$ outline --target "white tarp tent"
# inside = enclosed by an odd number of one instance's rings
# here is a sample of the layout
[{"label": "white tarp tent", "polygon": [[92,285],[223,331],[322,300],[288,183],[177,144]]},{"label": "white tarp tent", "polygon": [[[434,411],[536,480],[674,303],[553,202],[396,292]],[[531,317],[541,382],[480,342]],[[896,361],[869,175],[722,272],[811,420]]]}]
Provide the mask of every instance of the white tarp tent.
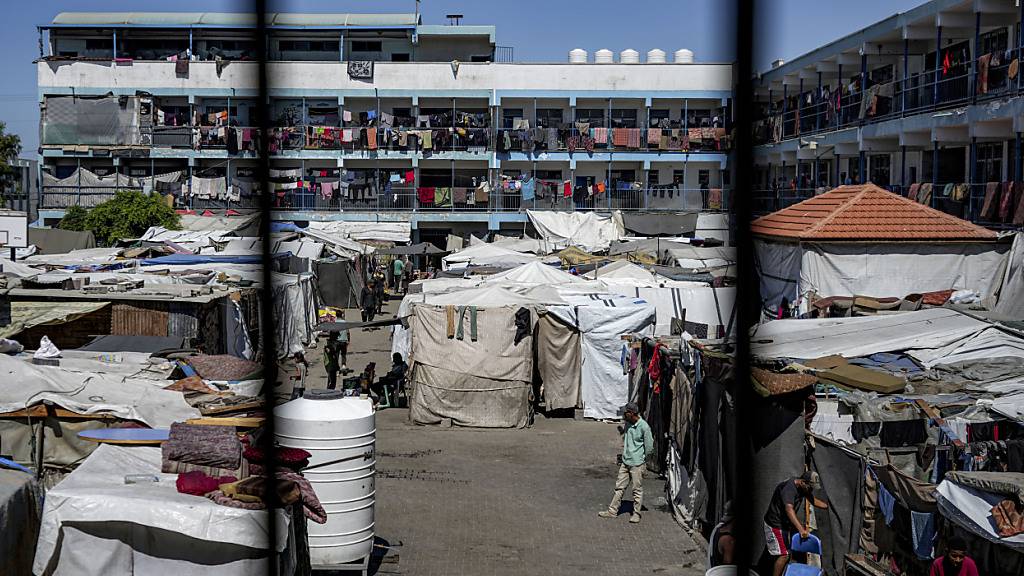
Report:
[{"label": "white tarp tent", "polygon": [[321,231],[333,235],[358,241],[374,241],[404,243],[409,243],[411,238],[411,224],[407,222],[356,222],[334,221],[311,221],[306,231]]},{"label": "white tarp tent", "polygon": [[[465,266],[469,265],[478,266],[513,267],[534,262],[546,260],[532,254],[520,252],[507,248],[490,244],[476,244],[442,258],[443,268],[448,269],[455,268],[459,265]],[[557,261],[557,258],[548,258],[547,261]]]},{"label": "white tarp tent", "polygon": [[568,273],[554,266],[534,261],[509,270],[488,276],[484,279],[484,283],[516,283],[549,285],[580,284],[584,285],[590,283],[585,279]]},{"label": "white tarp tent", "polygon": [[138,421],[153,427],[168,427],[171,423],[201,417],[200,412],[186,403],[181,392],[162,390],[171,382],[96,372],[78,371],[74,372],[57,367],[35,365],[0,353],[0,412],[14,412],[47,401],[68,410],[84,414],[110,414],[120,418]]},{"label": "white tarp tent", "polygon": [[[1002,538],[995,530],[991,512],[993,507],[1011,496],[983,491],[951,480],[946,478],[937,487],[938,508],[941,514],[962,528],[989,541],[1024,552],[1024,534]],[[1019,483],[1022,476],[1020,473],[998,473],[998,475],[1007,477],[1007,481],[1015,481]]]},{"label": "white tarp tent", "polygon": [[[656,307],[657,319],[654,333],[658,335],[667,335],[671,333],[671,323],[673,318],[681,319],[685,317],[685,321],[710,326],[720,326],[724,329],[736,324],[732,319],[737,290],[733,287],[714,288],[702,283],[669,281],[649,286],[638,285],[632,281],[617,281],[613,279],[604,279],[608,292],[645,300]],[[709,334],[704,337],[717,338],[719,334]]]},{"label": "white tarp tent", "polygon": [[[278,540],[273,546],[280,552],[287,546],[289,519],[283,511],[249,510],[219,505],[204,497],[178,493],[175,487],[176,474],[161,474],[161,449],[152,447],[122,447],[101,444],[76,470],[47,492],[33,570],[36,575],[110,574],[174,574],[178,576],[197,576],[210,573],[244,576],[267,573],[270,520],[276,521]],[[159,482],[126,484],[124,478],[132,473],[158,476]]]},{"label": "white tarp tent", "polygon": [[276,327],[276,345],[279,356],[291,355],[297,352],[303,352],[306,346],[315,341],[315,328],[318,323],[318,301],[314,275],[309,273],[295,274],[273,273],[274,323]]},{"label": "white tarp tent", "polygon": [[537,211],[527,210],[529,220],[546,244],[547,252],[552,252],[573,246],[589,253],[607,251],[611,243],[620,239],[625,233],[621,215],[617,210],[609,216],[602,216],[592,212],[569,212]]},{"label": "white tarp tent", "polygon": [[805,297],[812,292],[822,297],[840,296],[903,297],[910,294],[952,289],[969,289],[978,292],[983,298],[992,296],[1002,278],[1000,274],[1008,246],[991,242],[873,243],[801,243],[754,239],[755,265],[760,278],[762,303],[768,309],[775,310],[785,298],[789,303],[800,302],[802,312],[806,310]]},{"label": "white tarp tent", "polygon": [[566,323],[577,328],[581,334],[581,386],[580,391],[585,417],[600,419],[615,419],[621,417],[621,408],[628,400],[629,388],[628,377],[621,364],[623,345],[620,335],[633,333],[652,335],[655,318],[654,306],[640,299],[614,298],[595,300],[588,297],[570,298],[570,306],[549,306],[548,311]]},{"label": "white tarp tent", "polygon": [[1024,234],[1018,233],[1014,237],[1011,250],[1007,256],[1005,272],[1002,278],[998,300],[992,311],[1004,316],[1016,319],[1024,319]]}]

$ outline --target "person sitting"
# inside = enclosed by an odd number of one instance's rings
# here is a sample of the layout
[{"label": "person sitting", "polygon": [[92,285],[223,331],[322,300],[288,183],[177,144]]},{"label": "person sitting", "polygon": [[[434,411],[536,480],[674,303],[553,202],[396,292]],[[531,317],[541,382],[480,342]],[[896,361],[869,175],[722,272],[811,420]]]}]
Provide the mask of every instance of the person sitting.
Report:
[{"label": "person sitting", "polygon": [[976,564],[972,558],[967,555],[967,545],[965,540],[958,536],[954,536],[947,541],[945,554],[935,559],[930,568],[929,576],[978,576],[979,572]]},{"label": "person sitting", "polygon": [[379,396],[383,396],[387,390],[387,397],[392,398],[399,388],[400,384],[405,378],[408,371],[408,365],[404,360],[402,354],[397,352],[392,355],[393,362],[390,370],[383,376],[379,378],[376,384],[375,391]]},{"label": "person sitting", "polygon": [[734,565],[734,558],[735,538],[733,534],[734,526],[734,519],[731,500],[725,504],[721,520],[712,531],[708,546],[708,562],[709,568],[722,565]]}]

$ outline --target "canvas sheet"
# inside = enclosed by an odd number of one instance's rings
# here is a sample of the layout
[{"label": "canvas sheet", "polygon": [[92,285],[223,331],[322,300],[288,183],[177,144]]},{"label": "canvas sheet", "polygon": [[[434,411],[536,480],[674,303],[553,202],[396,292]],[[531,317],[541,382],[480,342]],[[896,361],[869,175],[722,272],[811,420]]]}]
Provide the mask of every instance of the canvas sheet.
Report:
[{"label": "canvas sheet", "polygon": [[991,516],[991,508],[1005,498],[1005,495],[993,494],[962,485],[947,479],[942,481],[937,487],[939,512],[947,519],[969,532],[984,539],[1024,552],[1024,533],[1008,538],[1001,538],[995,530]]},{"label": "canvas sheet", "polygon": [[44,325],[52,325],[54,330],[60,330],[60,325],[77,319],[99,310],[107,306],[108,302],[87,301],[83,302],[68,301],[64,302],[35,301],[13,301],[11,305],[11,323],[5,326],[0,326],[0,338],[10,338],[29,328]]},{"label": "canvas sheet", "polygon": [[1011,249],[1007,256],[1005,272],[1002,278],[998,301],[992,310],[997,313],[1015,319],[1024,319],[1024,235],[1017,233],[1014,238]]},{"label": "canvas sheet", "polygon": [[503,272],[486,277],[484,283],[506,282],[511,283],[554,285],[571,284],[588,284],[587,280],[578,276],[573,275],[549,264],[544,264],[538,261],[534,261]]},{"label": "canvas sheet", "polygon": [[[88,574],[120,572],[126,567],[118,559],[123,553],[121,537],[141,548],[169,533],[187,538],[168,537],[165,545],[151,552],[154,556],[177,560],[162,567],[172,567],[177,563],[185,572],[174,570],[174,574],[195,573],[196,565],[208,560],[215,566],[204,566],[208,572],[218,564],[239,559],[241,552],[226,544],[246,548],[249,555],[269,547],[269,521],[277,522],[279,539],[274,545],[279,552],[286,547],[289,518],[282,512],[252,511],[218,505],[203,497],[178,493],[175,486],[176,474],[160,474],[161,450],[154,447],[122,447],[101,444],[84,463],[47,493],[33,570],[40,575],[49,567],[58,566],[63,574]],[[82,532],[104,535],[83,540],[89,543],[87,555],[62,536],[69,524],[76,524]],[[123,477],[128,474],[149,474],[159,476],[160,482],[126,485]],[[130,563],[130,558],[125,573],[146,573]],[[210,554],[214,542],[220,554]],[[122,530],[99,531],[103,526]]]},{"label": "canvas sheet", "polygon": [[93,248],[70,251],[62,254],[37,254],[24,259],[24,264],[36,266],[40,265],[61,266],[80,266],[96,264],[105,264],[115,262],[123,250],[119,248]]},{"label": "canvas sheet", "polygon": [[699,238],[714,238],[722,241],[727,245],[731,245],[731,238],[729,222],[729,214],[723,213],[699,212],[695,232],[695,236]]},{"label": "canvas sheet", "polygon": [[354,222],[332,221],[311,221],[305,232],[321,231],[330,234],[357,241],[374,241],[404,243],[409,243],[411,239],[411,224],[407,222]]},{"label": "canvas sheet", "polygon": [[754,239],[754,262],[759,281],[762,306],[768,310],[776,310],[784,301],[788,303],[797,302],[801,295],[800,284],[801,251],[798,244],[780,243]]},{"label": "canvas sheet", "polygon": [[538,320],[536,336],[537,366],[543,385],[543,392],[547,409],[580,408],[581,351],[581,335],[575,328],[549,314],[541,314]]},{"label": "canvas sheet", "polygon": [[273,284],[274,323],[277,330],[276,343],[280,357],[302,351],[315,340],[315,327],[318,323],[317,312],[319,306],[314,275],[305,273],[296,275],[274,273]]},{"label": "canvas sheet", "polygon": [[827,510],[814,509],[817,526],[816,534],[821,538],[824,554],[822,560],[828,574],[844,574],[845,555],[858,552],[858,538],[861,531],[863,482],[864,472],[862,457],[827,442],[817,442],[813,452],[813,469],[818,473],[822,488],[827,497],[829,506]]},{"label": "canvas sheet", "polygon": [[570,212],[536,211],[528,210],[527,215],[538,234],[545,242],[548,253],[572,246],[591,253],[607,251],[612,242],[619,240],[625,234],[621,213],[615,212],[609,216],[602,216],[592,212]]},{"label": "canvas sheet", "polygon": [[454,425],[491,428],[520,428],[527,426],[529,415],[529,397],[532,391],[530,380],[496,380],[477,376],[464,372],[418,363],[414,365],[412,397],[410,403],[410,419],[417,424],[439,424],[445,419],[450,419]]},{"label": "canvas sheet", "polygon": [[[506,306],[477,309],[478,338],[475,342],[471,340],[470,315],[468,311],[462,319],[464,334],[464,339],[448,338],[448,317],[445,306],[417,304],[413,306],[412,315],[409,320],[411,332],[411,358],[418,364],[450,370],[488,380],[531,382],[533,377],[533,341],[531,336],[522,339],[518,344],[514,343],[516,330],[515,314],[519,306]],[[454,323],[461,319],[453,306]]]},{"label": "canvas sheet", "polygon": [[0,574],[18,575],[30,573],[41,514],[41,504],[43,497],[43,491],[32,475],[16,470],[0,469]]},{"label": "canvas sheet", "polygon": [[714,288],[708,286],[692,285],[681,287],[641,287],[615,282],[607,282],[608,290],[613,293],[641,299],[655,305],[657,316],[654,333],[660,335],[669,335],[671,331],[671,322],[673,318],[682,318],[684,309],[686,321],[715,326],[728,326],[735,306],[736,289],[732,287]]},{"label": "canvas sheet", "polygon": [[199,411],[189,406],[180,392],[165,391],[161,388],[168,382],[139,378],[127,378],[116,375],[82,372],[70,372],[59,367],[39,366],[0,354],[0,412],[16,411],[47,401],[68,410],[86,414],[107,413],[121,418],[139,421],[154,427],[167,427],[173,422],[200,417]]},{"label": "canvas sheet", "polygon": [[1024,358],[1024,339],[996,328],[985,328],[977,332],[940,348],[913,351],[908,354],[927,368],[935,366],[988,360],[998,358]]},{"label": "canvas sheet", "polygon": [[189,245],[208,246],[214,241],[219,242],[228,241],[236,237],[235,231],[229,229],[179,230],[171,230],[158,226],[148,228],[140,239],[149,242],[171,242],[181,245]]},{"label": "canvas sheet", "polygon": [[618,419],[621,415],[621,408],[628,400],[629,385],[628,374],[624,371],[621,363],[623,343],[620,337],[624,334],[641,334],[652,335],[656,315],[654,306],[643,301],[624,302],[620,299],[595,300],[591,305],[557,306],[549,307],[549,312],[568,324],[577,327],[582,336],[581,351],[581,396],[585,417],[599,419]]},{"label": "canvas sheet", "polygon": [[983,297],[991,297],[1002,279],[999,275],[1008,246],[1000,244],[981,243],[903,244],[830,244],[804,244],[801,258],[800,291],[805,294],[812,291],[821,296],[844,296],[903,297],[909,294],[951,289],[955,290],[968,289],[976,291]]},{"label": "canvas sheet", "polygon": [[444,257],[442,261],[446,270],[457,264],[484,266],[506,267],[510,268],[539,261],[541,259],[533,254],[520,252],[507,248],[490,244],[476,244]]},{"label": "canvas sheet", "polygon": [[934,308],[890,315],[863,317],[772,321],[756,326],[751,335],[751,353],[762,358],[794,358],[811,359],[836,354],[849,358],[884,352],[938,348],[960,340],[988,327],[987,323],[946,308]]}]

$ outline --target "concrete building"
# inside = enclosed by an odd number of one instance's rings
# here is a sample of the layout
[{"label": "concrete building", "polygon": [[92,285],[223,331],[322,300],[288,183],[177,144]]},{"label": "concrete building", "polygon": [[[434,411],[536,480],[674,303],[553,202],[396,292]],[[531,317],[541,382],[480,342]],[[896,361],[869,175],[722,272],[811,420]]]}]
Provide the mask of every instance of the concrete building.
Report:
[{"label": "concrete building", "polygon": [[[417,14],[268,14],[269,37],[256,39],[254,15],[197,13],[62,13],[41,28],[43,52],[37,65],[41,112],[41,215],[51,221],[72,204],[92,205],[126,186],[172,195],[178,208],[254,208],[259,194],[274,193],[275,219],[410,220],[416,241],[443,238],[449,233],[523,230],[527,209],[583,210],[722,211],[729,197],[732,65],[695,62],[689,49],[676,51],[673,59],[654,49],[644,61],[632,50],[617,59],[609,51],[575,51],[562,63],[516,63],[511,48],[496,46],[494,26],[425,25]],[[253,49],[257,41],[268,42],[269,102],[275,126],[270,141],[273,190],[261,190],[252,177],[256,165],[254,111],[259,102]],[[526,194],[513,183],[532,179],[535,186]],[[474,192],[485,180],[492,189],[485,195]]]},{"label": "concrete building", "polygon": [[[895,192],[916,197],[923,184],[931,184],[933,192],[926,202],[937,208],[994,228],[1018,226],[1013,215],[992,209],[992,183],[1022,181],[1022,133],[1024,129],[1023,71],[1018,70],[1024,37],[1020,24],[1024,6],[1013,0],[933,0],[907,12],[899,13],[788,62],[778,61],[755,80],[755,99],[761,109],[755,127],[756,213],[775,211],[813,195],[815,190],[847,183],[871,182]],[[944,195],[952,183],[951,195]]]}]

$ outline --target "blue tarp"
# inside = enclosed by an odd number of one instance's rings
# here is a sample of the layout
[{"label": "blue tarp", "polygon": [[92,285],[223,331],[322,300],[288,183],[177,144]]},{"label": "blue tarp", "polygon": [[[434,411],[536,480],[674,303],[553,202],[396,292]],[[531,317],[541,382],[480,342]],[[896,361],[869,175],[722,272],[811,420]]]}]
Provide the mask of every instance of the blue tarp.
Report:
[{"label": "blue tarp", "polygon": [[916,373],[924,370],[908,356],[904,354],[884,353],[877,353],[865,357],[850,359],[849,364],[857,365],[869,368],[873,368],[894,373]]},{"label": "blue tarp", "polygon": [[270,228],[271,232],[300,232],[304,229],[292,222],[270,222]]}]

